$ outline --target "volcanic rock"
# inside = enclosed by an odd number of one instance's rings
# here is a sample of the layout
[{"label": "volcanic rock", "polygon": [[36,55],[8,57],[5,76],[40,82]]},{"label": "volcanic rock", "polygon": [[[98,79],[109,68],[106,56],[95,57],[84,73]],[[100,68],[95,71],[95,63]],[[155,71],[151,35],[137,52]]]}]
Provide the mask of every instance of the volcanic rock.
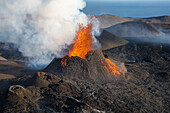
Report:
[{"label": "volcanic rock", "polygon": [[10,86],[8,96],[8,100],[12,102],[15,102],[19,100],[22,100],[31,98],[31,92],[23,87],[24,86],[16,85],[12,85],[14,86]]},{"label": "volcanic rock", "polygon": [[[126,74],[127,79],[118,79],[113,76],[116,79],[112,82],[102,83],[91,82],[87,80],[74,79],[70,79],[70,75],[74,77],[71,72],[66,77],[58,74],[54,75],[49,73],[39,72],[32,76],[27,75],[20,77],[15,78],[13,81],[3,81],[7,84],[0,82],[1,88],[7,87],[7,91],[3,91],[3,95],[0,91],[0,102],[0,113],[15,113],[19,112],[34,113],[42,113],[69,112],[73,113],[78,112],[82,113],[95,112],[93,113],[109,112],[107,113],[113,112],[117,113],[121,112],[125,112],[129,113],[134,112],[140,113],[141,112],[150,112],[148,113],[162,112],[169,113],[169,97],[170,93],[169,86],[170,71],[169,63],[170,59],[169,55],[170,55],[169,47],[156,45],[140,44],[135,44],[129,43],[129,44],[111,49],[104,52],[105,58],[110,58],[107,56],[111,56],[114,58],[119,57],[119,59],[114,59],[117,61],[121,60],[124,61],[128,71]],[[80,66],[79,62],[86,62],[85,64],[90,66],[96,63],[98,58],[101,57],[95,51],[91,51],[86,57],[88,57],[85,60],[78,57],[72,57],[67,60],[66,67],[73,66],[71,63],[71,59],[78,63],[74,65],[76,69],[76,65]],[[56,65],[58,59],[53,59],[56,61],[53,65],[53,72],[59,72],[54,68],[56,67],[60,68],[61,66]],[[25,84],[25,80],[28,80],[31,84],[26,86]],[[101,69],[100,64],[99,67],[91,67],[97,69]],[[62,65],[60,64],[62,59],[58,62],[58,65]],[[117,64],[120,64],[119,61],[116,65],[123,69]],[[91,64],[87,63],[91,59]],[[75,69],[70,67],[71,68],[75,73]],[[61,68],[64,68],[63,64]],[[93,53],[95,55],[93,58]],[[60,69],[64,71],[64,69]],[[101,53],[100,51],[97,52]]]},{"label": "volcanic rock", "polygon": [[116,36],[105,30],[103,30],[103,31],[99,37],[95,37],[99,40],[100,44],[101,42],[102,50],[105,50],[120,46],[124,45],[128,43],[129,42],[125,40]]},{"label": "volcanic rock", "polygon": [[54,84],[59,82],[60,80],[61,79],[56,76],[52,74],[48,73],[41,72],[37,72],[34,76],[32,80],[34,82],[31,84],[37,87],[46,87],[50,84]]},{"label": "volcanic rock", "polygon": [[[59,59],[55,58],[43,71],[54,74],[60,76],[64,76],[69,78],[76,79],[84,80],[98,82],[98,83],[109,82],[115,80],[115,77],[106,70],[105,66],[107,66],[106,63],[105,58],[102,52],[98,50],[94,51],[92,51],[88,52],[85,58],[86,59],[82,59],[78,57],[68,57],[66,64],[67,63],[66,67],[61,64],[62,59]],[[126,70],[125,66],[121,66],[121,68],[120,70],[122,74],[126,72]],[[120,62],[119,64],[121,64]]]}]

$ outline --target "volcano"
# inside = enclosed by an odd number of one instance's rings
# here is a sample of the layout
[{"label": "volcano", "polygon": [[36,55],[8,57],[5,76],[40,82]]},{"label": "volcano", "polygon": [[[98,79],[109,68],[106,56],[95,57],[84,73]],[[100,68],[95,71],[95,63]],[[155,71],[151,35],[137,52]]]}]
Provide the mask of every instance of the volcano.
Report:
[{"label": "volcano", "polygon": [[[117,61],[117,65],[107,58],[107,56],[104,56],[102,52],[99,50],[94,50],[96,51],[92,51],[88,52],[84,59],[83,59],[79,57],[69,57],[67,56],[63,59],[67,59],[66,64],[64,67],[62,63],[63,58],[58,59],[56,58],[42,71],[50,73],[60,76],[65,76],[69,78],[76,79],[92,81],[100,83],[113,81],[113,80],[119,76],[124,74],[126,71],[126,69],[123,63],[118,63]],[[107,64],[110,63],[111,61],[111,64]]]},{"label": "volcano", "polygon": [[60,76],[65,76],[71,78],[76,78],[76,79],[92,81],[99,82],[109,82],[113,80],[117,77],[124,74],[126,71],[126,69],[124,65],[120,63],[118,64],[121,66],[118,66],[114,63],[110,59],[103,55],[103,53],[99,50],[94,50],[94,47],[95,41],[93,33],[92,34],[93,23],[91,22],[86,26],[80,25],[76,37],[74,41],[73,46],[71,50],[69,50],[69,55],[68,55],[63,58],[58,58],[60,59],[55,58],[43,71],[54,74]]},{"label": "volcano", "polygon": [[[94,47],[95,41],[94,36],[91,31],[92,25],[80,25],[79,29],[73,38],[75,37],[74,43],[70,46],[65,57],[59,58],[54,58],[52,62],[43,70],[39,70],[29,69],[23,65],[28,59],[22,56],[22,54],[15,48],[4,48],[5,43],[0,43],[0,109],[0,113],[16,113],[20,112],[35,113],[57,113],[55,112],[64,113],[108,113],[129,113],[134,112],[138,113],[142,112],[157,113],[169,113],[169,98],[170,92],[169,88],[170,74],[170,46],[163,43],[159,44],[141,43],[135,41],[129,40],[127,45],[126,41],[122,40],[117,36],[105,31],[104,30],[100,37],[95,37],[100,41],[103,51],[100,50]],[[165,30],[169,33],[169,29]],[[128,71],[126,72],[126,67]]]}]

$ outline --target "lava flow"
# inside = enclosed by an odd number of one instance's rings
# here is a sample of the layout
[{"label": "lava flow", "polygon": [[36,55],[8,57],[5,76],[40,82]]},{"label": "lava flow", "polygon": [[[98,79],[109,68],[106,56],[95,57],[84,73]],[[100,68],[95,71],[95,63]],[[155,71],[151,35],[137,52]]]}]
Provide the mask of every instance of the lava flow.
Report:
[{"label": "lava flow", "polygon": [[[88,52],[93,50],[94,38],[93,40],[92,27],[93,27],[92,23],[89,23],[87,26],[79,25],[79,32],[78,30],[77,35],[74,41],[74,42],[73,46],[71,50],[69,50],[69,57],[67,56],[62,59],[61,62],[61,63],[64,68],[67,64],[67,60],[68,58],[72,56],[76,56],[81,58],[84,59],[85,59],[85,57]],[[106,70],[113,75],[115,75],[116,76],[121,74],[121,72],[118,66],[112,62],[107,58],[103,58],[105,59],[101,59],[101,61],[103,64]]]},{"label": "lava flow", "polygon": [[121,72],[118,66],[116,66],[116,64],[112,62],[107,58],[105,58],[105,61],[106,65],[104,66],[107,71],[113,75],[116,76],[121,74]]},{"label": "lava flow", "polygon": [[92,23],[91,23],[86,26],[88,27],[83,27],[83,25],[80,25],[79,28],[79,32],[78,30],[77,35],[76,37],[73,45],[73,49],[69,51],[69,55],[70,57],[73,56],[77,56],[83,59],[85,59],[85,55],[90,51],[93,50],[93,41],[94,43],[92,32]]}]

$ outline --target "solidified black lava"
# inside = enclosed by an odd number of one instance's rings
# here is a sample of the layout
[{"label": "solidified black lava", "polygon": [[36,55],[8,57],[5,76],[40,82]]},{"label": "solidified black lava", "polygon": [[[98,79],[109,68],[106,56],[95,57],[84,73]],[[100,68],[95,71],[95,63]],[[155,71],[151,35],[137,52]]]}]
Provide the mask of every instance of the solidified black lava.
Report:
[{"label": "solidified black lava", "polygon": [[[55,58],[43,71],[45,72],[52,73],[59,76],[64,76],[70,78],[76,78],[76,79],[92,81],[101,83],[113,81],[115,79],[114,75],[113,75],[106,70],[105,66],[107,66],[106,61],[105,63],[105,58],[102,52],[98,50],[94,51],[92,51],[88,52],[85,58],[86,59],[82,59],[78,57],[68,57],[66,63],[66,65],[64,66],[61,64],[62,58],[60,59]],[[120,64],[116,63],[120,66],[118,67],[120,72],[126,72],[126,69],[123,64],[119,63]],[[120,67],[121,64],[121,69]]]},{"label": "solidified black lava", "polygon": [[[122,47],[121,47],[105,52],[108,56],[117,54],[116,55],[121,58],[123,56],[132,55],[131,52],[141,52],[148,51],[150,57],[146,57],[147,60],[139,60],[135,62],[131,61],[125,62],[128,71],[125,79],[117,79],[111,82],[105,83],[96,83],[93,79],[90,83],[87,78],[83,78],[87,80],[73,79],[69,79],[77,76],[68,73],[68,75],[60,77],[54,74],[42,72],[39,72],[34,75],[29,77],[28,75],[14,79],[15,80],[6,82],[9,87],[6,92],[2,93],[2,86],[1,89],[1,109],[0,109],[2,113],[30,112],[35,113],[45,113],[52,112],[50,113],[61,112],[79,112],[83,113],[92,112],[117,112],[115,113],[124,112],[140,112],[138,113],[147,112],[169,112],[169,93],[170,95],[169,86],[169,64],[168,66],[169,58],[169,52],[153,46],[149,44],[150,51],[147,46],[143,45],[136,45],[136,48],[144,51],[135,51],[134,46],[127,45]],[[82,59],[73,57],[68,60],[67,68],[72,69],[72,63],[77,62],[88,62]],[[54,69],[51,68],[51,72],[57,72],[61,74],[64,69],[63,65],[61,71],[56,71],[56,62],[53,61]],[[92,61],[97,60],[96,56],[91,58],[92,53],[97,54],[93,50],[87,59]],[[135,58],[143,58],[142,54],[133,54]],[[48,66],[46,69],[50,69]],[[127,58],[122,58],[125,60]],[[82,63],[80,63],[80,64],[85,65]],[[62,66],[58,66],[58,68]],[[72,77],[68,76],[72,75]]]}]

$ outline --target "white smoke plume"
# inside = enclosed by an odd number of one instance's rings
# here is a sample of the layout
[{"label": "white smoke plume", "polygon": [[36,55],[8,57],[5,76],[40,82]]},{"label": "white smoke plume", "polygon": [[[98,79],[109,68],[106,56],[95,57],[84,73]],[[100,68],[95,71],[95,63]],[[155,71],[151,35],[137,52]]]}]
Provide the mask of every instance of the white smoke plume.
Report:
[{"label": "white smoke plume", "polygon": [[54,57],[62,57],[66,54],[61,51],[66,49],[68,45],[72,44],[74,40],[76,32],[78,28],[78,23],[82,24],[87,25],[88,21],[88,17],[80,11],[87,5],[83,0],[0,0],[0,41],[3,42],[13,43],[16,44],[20,52],[25,56],[29,58],[31,66],[39,67],[40,66],[47,65]]}]

